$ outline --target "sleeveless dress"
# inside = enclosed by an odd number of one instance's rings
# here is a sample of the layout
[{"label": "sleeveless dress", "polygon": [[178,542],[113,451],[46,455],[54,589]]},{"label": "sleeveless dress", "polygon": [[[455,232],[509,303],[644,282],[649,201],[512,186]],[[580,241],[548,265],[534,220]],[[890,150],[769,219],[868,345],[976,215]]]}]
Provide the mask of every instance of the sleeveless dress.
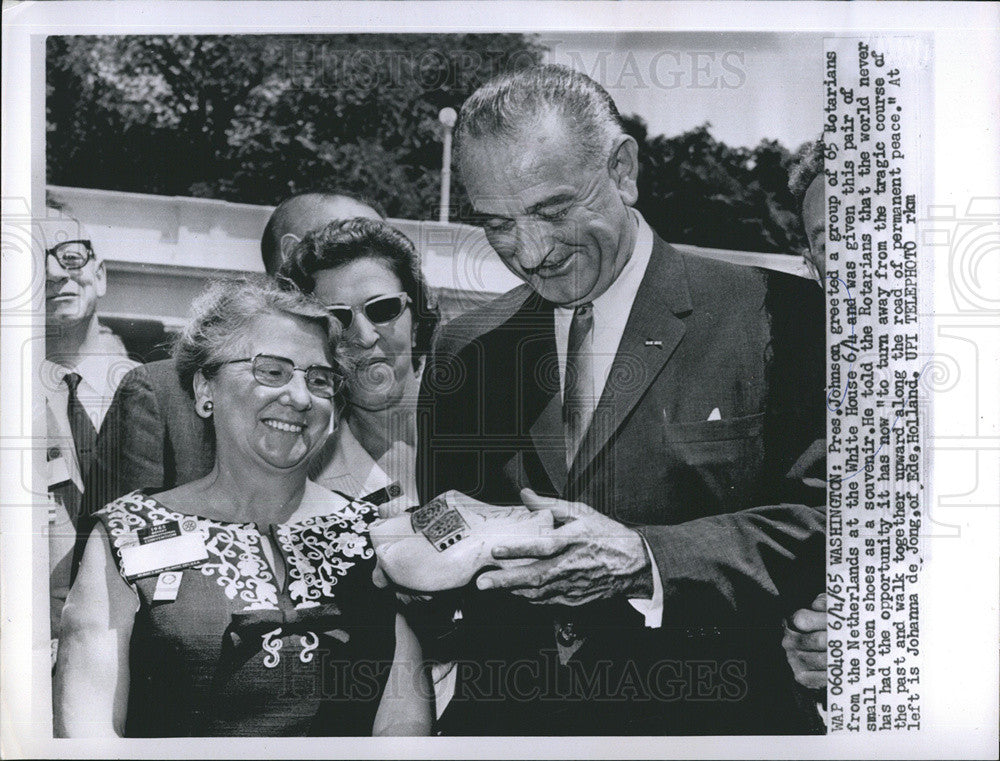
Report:
[{"label": "sleeveless dress", "polygon": [[[156,600],[157,575],[129,582],[140,598],[130,648],[130,689],[125,736],[273,736],[336,735],[369,736],[394,655],[394,596],[371,583],[374,555],[366,530],[378,513],[372,505],[331,493],[331,513],[281,525],[261,526],[251,523],[230,523],[179,513],[137,490],[116,500],[97,513],[110,538],[114,557],[123,576],[121,549],[138,543],[137,530],[177,521],[182,531],[199,531],[209,557],[197,566],[184,568],[175,600]],[[266,532],[285,563],[285,586],[280,589],[260,539]]]}]

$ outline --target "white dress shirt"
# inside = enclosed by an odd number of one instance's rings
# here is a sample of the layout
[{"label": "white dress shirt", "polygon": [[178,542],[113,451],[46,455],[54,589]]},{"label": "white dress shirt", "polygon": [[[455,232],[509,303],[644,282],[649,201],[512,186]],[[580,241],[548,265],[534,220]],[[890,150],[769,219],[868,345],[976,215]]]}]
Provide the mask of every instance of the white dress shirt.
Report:
[{"label": "white dress shirt", "polygon": [[[50,609],[50,636],[53,641],[54,656],[62,608],[69,591],[72,558],[77,538],[76,515],[84,485],[68,414],[69,389],[64,379],[69,372],[76,372],[81,378],[76,395],[95,428],[99,430],[118,385],[125,374],[139,364],[126,357],[119,341],[104,340],[102,349],[83,356],[75,366],[67,367],[44,358],[40,363],[36,382],[44,400],[47,437],[47,451],[40,475],[47,488]],[[76,490],[66,491],[66,481],[71,481]]]},{"label": "white dress shirt", "polygon": [[[653,232],[639,213],[632,209],[638,228],[635,245],[631,256],[619,275],[604,292],[593,301],[593,326],[591,340],[593,395],[595,406],[604,389],[636,297],[651,257],[653,244]],[[663,588],[650,547],[642,539],[652,567],[653,589],[652,599],[629,599],[630,604],[644,616],[647,627],[657,628],[662,625]],[[555,335],[560,377],[560,387],[565,389],[565,375],[570,327],[575,309],[556,307],[555,312]]]},{"label": "white dress shirt", "polygon": [[117,388],[125,374],[139,364],[124,355],[106,350],[84,355],[74,367],[68,367],[46,359],[41,360],[38,381],[46,402],[46,413],[49,426],[49,449],[59,449],[59,457],[49,458],[50,468],[48,486],[70,478],[82,492],[83,483],[72,435],[68,412],[69,390],[64,378],[69,372],[76,372],[81,379],[77,389],[77,397],[94,425],[95,430],[99,431]]}]

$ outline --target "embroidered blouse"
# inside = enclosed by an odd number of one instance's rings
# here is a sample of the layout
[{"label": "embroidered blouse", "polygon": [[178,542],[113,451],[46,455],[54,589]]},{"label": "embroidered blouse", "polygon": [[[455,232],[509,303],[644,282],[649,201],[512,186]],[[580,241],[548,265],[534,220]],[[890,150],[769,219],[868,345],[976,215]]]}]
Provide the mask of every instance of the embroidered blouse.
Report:
[{"label": "embroidered blouse", "polygon": [[[107,530],[119,570],[124,577],[122,550],[140,543],[139,530],[175,522],[178,531],[200,535],[208,557],[197,565],[127,581],[140,597],[130,647],[130,686],[126,736],[234,736],[369,735],[394,655],[394,599],[371,583],[374,555],[366,530],[378,513],[372,505],[331,494],[331,513],[275,526],[231,523],[179,513],[137,490],[116,500],[96,514]],[[285,580],[281,588],[263,547],[262,535],[268,534],[284,562]],[[169,574],[181,574],[175,599],[156,590],[177,580]]]}]

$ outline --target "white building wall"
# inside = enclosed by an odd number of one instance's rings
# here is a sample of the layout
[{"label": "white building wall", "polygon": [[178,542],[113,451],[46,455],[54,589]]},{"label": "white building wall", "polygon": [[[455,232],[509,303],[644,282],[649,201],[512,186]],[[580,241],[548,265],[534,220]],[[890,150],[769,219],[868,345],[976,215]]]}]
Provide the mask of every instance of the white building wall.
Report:
[{"label": "white building wall", "polygon": [[[87,228],[96,249],[108,268],[108,292],[100,307],[102,317],[162,322],[169,330],[185,322],[189,304],[211,278],[246,272],[263,272],[259,241],[273,207],[234,203],[211,199],[129,193],[49,185],[48,190]],[[391,219],[387,221],[411,238],[422,255],[424,273],[431,287],[438,293],[445,318],[517,286],[520,281],[501,264],[479,228],[453,223]],[[779,269],[808,277],[799,257],[712,249],[674,244],[689,253]]]},{"label": "white building wall", "polygon": [[[106,262],[109,277],[108,292],[101,304],[101,316],[158,320],[171,327],[184,322],[190,302],[211,278],[247,272],[263,272],[259,241],[273,207],[233,203],[210,199],[160,196],[57,186],[47,188],[87,229],[96,249]],[[501,264],[478,228],[460,224],[392,219],[388,222],[411,238],[422,255],[424,273],[431,287],[450,303],[465,296],[471,304],[515,287],[520,281]]]}]

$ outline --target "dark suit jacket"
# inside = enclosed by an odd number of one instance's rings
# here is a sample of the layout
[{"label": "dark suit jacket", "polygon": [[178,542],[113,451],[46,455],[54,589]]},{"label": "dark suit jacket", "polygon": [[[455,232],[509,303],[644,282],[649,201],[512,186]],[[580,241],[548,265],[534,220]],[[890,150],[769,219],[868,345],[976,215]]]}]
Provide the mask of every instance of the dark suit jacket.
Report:
[{"label": "dark suit jacket", "polygon": [[152,362],[135,368],[126,375],[119,386],[99,432],[96,461],[87,479],[85,491],[89,515],[115,498],[138,488],[143,488],[155,493],[202,477],[210,471],[214,462],[214,443],[211,426],[196,414],[193,397],[182,388],[172,358]]},{"label": "dark suit jacket", "polygon": [[[822,585],[825,559],[825,499],[785,475],[805,470],[799,456],[825,432],[823,294],[811,281],[706,259],[682,256],[658,238],[591,426],[568,473],[565,464],[553,308],[525,286],[445,326],[423,383],[417,471],[422,501],[453,488],[490,503],[514,504],[522,487],[587,504],[641,533],[651,550],[664,588],[663,628],[649,630],[624,599],[571,608],[531,605],[502,592],[467,591],[459,630],[425,637],[431,655],[459,660],[458,693],[442,720],[445,732],[480,734],[695,734],[800,732],[811,730],[809,720],[796,709],[792,678],[780,646],[782,615],[806,604]],[[555,658],[554,621],[571,622],[584,642],[566,667]],[[708,420],[717,407],[722,419]]]}]

